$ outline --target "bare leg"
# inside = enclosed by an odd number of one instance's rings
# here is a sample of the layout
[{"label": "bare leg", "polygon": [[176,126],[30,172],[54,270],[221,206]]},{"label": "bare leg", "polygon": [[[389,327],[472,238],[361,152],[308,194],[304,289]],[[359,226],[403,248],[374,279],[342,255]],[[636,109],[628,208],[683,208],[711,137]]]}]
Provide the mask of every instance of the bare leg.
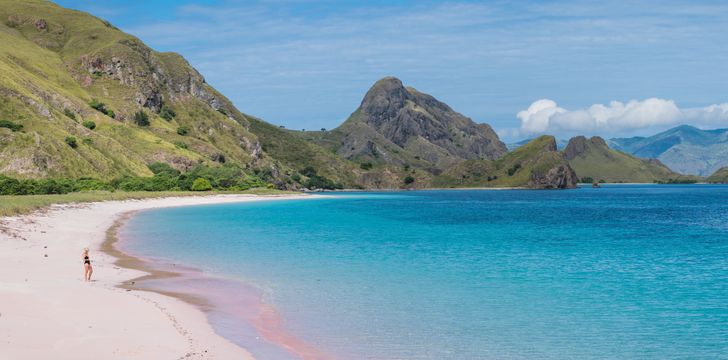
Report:
[{"label": "bare leg", "polygon": [[88,264],[84,264],[84,279],[85,281],[89,281],[90,277],[91,266]]},{"label": "bare leg", "polygon": [[89,265],[88,268],[88,279],[86,280],[91,281],[91,277],[93,272],[93,269],[91,265]]}]

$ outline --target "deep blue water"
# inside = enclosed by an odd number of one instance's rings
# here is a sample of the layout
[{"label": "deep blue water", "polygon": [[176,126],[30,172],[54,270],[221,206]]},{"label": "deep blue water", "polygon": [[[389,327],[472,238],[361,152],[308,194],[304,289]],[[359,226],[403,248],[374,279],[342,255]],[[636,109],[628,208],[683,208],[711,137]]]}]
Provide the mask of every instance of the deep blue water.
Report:
[{"label": "deep blue water", "polygon": [[182,263],[256,284],[284,316],[286,327],[300,338],[341,359],[728,359],[728,186],[694,185],[616,185],[564,191],[437,191],[337,194],[327,199],[249,203],[164,209],[142,212],[129,223],[122,234],[134,239],[130,244],[136,253]]}]

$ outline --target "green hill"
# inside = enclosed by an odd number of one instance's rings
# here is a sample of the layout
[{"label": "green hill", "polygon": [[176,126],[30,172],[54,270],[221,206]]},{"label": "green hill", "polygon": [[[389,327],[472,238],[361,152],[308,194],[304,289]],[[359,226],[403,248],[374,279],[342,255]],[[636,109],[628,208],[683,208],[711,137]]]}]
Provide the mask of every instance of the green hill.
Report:
[{"label": "green hill", "polygon": [[553,188],[574,188],[578,179],[561,152],[558,152],[555,138],[551,136],[541,136],[518,148],[512,152],[497,160],[466,160],[448,169],[433,180],[433,186],[438,187],[523,187],[548,189]]},{"label": "green hill", "polygon": [[715,183],[728,184],[728,167],[723,167],[718,170],[707,178],[705,182],[711,183]]},{"label": "green hill", "polygon": [[601,137],[593,137],[588,139],[583,136],[579,136],[571,139],[563,152],[570,165],[576,173],[579,179],[591,181],[638,183],[669,182],[692,181],[698,178],[682,175],[674,172],[658,160],[654,159],[642,159],[623,152],[611,149]]},{"label": "green hill", "polygon": [[[182,171],[199,163],[212,164],[223,160],[254,166],[265,166],[266,161],[256,137],[248,131],[248,121],[224,97],[205,83],[204,78],[176,53],[157,53],[135,38],[120,31],[104,21],[84,13],[65,9],[46,1],[18,1],[0,0],[0,74],[0,119],[21,125],[23,130],[0,129],[0,173],[18,177],[100,177],[106,179],[121,175],[152,175],[146,164],[166,161]],[[76,138],[76,146],[69,146],[66,138]],[[135,122],[135,113],[141,119]]]},{"label": "green hill", "polygon": [[162,162],[184,172],[199,165],[215,167],[234,165],[285,188],[295,188],[308,185],[312,174],[319,180],[329,180],[339,186],[355,187],[358,183],[357,166],[313,144],[308,144],[260,120],[244,115],[225,97],[207,84],[202,76],[178,54],[156,52],[131,35],[125,34],[107,22],[86,13],[65,9],[50,2],[38,0],[22,1],[0,0],[0,138],[0,174],[22,179],[33,178],[73,178],[90,177],[109,180],[122,176],[151,176],[150,164]]}]

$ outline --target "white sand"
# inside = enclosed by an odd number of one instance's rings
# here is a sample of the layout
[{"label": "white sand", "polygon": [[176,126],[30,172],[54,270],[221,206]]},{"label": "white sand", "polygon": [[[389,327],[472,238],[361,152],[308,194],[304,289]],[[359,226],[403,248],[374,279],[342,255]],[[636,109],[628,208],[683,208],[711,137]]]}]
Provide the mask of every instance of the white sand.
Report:
[{"label": "white sand", "polygon": [[[120,268],[114,265],[114,258],[97,250],[105,239],[106,231],[120,214],[128,211],[163,207],[264,200],[272,198],[249,195],[217,195],[202,197],[186,197],[106,202],[78,205],[58,205],[45,212],[15,218],[0,218],[4,226],[17,236],[0,232],[0,359],[92,359],[96,360],[129,359],[253,359],[248,352],[214,333],[204,314],[193,306],[171,297],[148,292],[122,290],[115,285],[144,274],[139,271]],[[93,282],[84,282],[81,252],[84,247],[90,247],[94,270]],[[278,199],[301,198],[296,195],[274,197]]]}]

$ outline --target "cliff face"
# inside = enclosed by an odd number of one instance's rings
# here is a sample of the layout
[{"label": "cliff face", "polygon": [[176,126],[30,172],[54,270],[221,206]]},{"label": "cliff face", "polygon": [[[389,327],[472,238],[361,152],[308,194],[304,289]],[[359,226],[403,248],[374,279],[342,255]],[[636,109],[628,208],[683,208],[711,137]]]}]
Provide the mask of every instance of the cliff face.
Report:
[{"label": "cliff face", "polygon": [[470,119],[454,111],[447,105],[428,95],[411,88],[406,88],[398,78],[388,77],[376,82],[364,97],[360,106],[345,123],[331,133],[330,138],[334,138],[334,150],[343,157],[360,162],[371,162],[377,164],[408,165],[436,172],[461,160],[474,159],[496,159],[502,157],[508,150],[488,124],[477,124]]}]

